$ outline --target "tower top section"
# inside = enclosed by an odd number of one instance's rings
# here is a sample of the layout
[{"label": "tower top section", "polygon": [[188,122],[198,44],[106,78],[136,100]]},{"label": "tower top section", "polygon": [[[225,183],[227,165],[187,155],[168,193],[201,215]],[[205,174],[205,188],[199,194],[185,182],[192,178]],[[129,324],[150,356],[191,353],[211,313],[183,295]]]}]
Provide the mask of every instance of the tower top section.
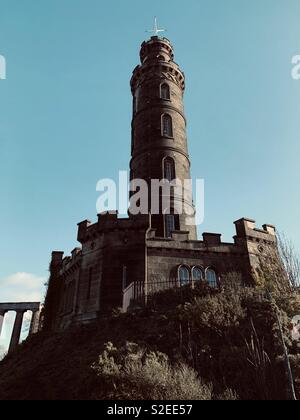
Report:
[{"label": "tower top section", "polygon": [[169,80],[175,83],[184,91],[185,87],[185,77],[179,66],[174,61],[174,53],[172,44],[166,37],[152,36],[149,40],[142,43],[140,51],[140,58],[141,64],[134,69],[132,78],[131,79],[131,86],[132,94],[134,95],[137,88],[147,81],[156,77]]},{"label": "tower top section", "polygon": [[174,57],[173,48],[171,42],[167,38],[163,37],[156,36],[152,36],[150,40],[143,42],[141,46],[140,55],[141,63],[144,64],[151,61],[158,61],[156,60],[168,62],[173,61]]}]

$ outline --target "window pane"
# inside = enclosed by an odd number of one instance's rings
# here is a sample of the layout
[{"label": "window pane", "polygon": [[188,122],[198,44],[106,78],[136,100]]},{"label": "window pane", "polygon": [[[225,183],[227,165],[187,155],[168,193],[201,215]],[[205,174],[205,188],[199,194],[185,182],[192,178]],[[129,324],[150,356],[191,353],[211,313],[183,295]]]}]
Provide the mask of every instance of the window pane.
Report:
[{"label": "window pane", "polygon": [[210,269],[211,270],[207,270],[206,277],[206,279],[210,287],[215,288],[219,287],[218,286],[217,281],[217,277],[215,271]]},{"label": "window pane", "polygon": [[196,267],[197,268],[193,268],[193,280],[196,281],[201,281],[202,277],[202,272],[200,268]]},{"label": "window pane", "polygon": [[172,233],[175,229],[175,216],[173,215],[167,215],[165,216],[166,232],[166,236],[170,238],[171,236],[172,238]]},{"label": "window pane", "polygon": [[179,276],[180,284],[183,285],[188,284],[190,281],[189,270],[185,267],[181,267],[179,270]]},{"label": "window pane", "polygon": [[171,182],[172,181],[175,179],[175,174],[174,161],[170,159],[166,159],[164,162],[164,178]]},{"label": "window pane", "polygon": [[164,99],[170,99],[170,90],[169,85],[165,84],[161,85],[161,98]]},{"label": "window pane", "polygon": [[168,115],[164,115],[163,118],[163,135],[169,136],[172,137],[172,120],[170,116]]}]

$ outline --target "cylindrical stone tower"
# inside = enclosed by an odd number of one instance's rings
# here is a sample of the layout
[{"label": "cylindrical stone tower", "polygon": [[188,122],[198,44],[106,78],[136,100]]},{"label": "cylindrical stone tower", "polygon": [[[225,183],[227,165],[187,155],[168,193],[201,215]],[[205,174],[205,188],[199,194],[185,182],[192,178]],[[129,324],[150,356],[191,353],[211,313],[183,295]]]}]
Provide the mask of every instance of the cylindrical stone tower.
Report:
[{"label": "cylindrical stone tower", "polygon": [[[131,87],[133,98],[132,139],[132,157],[130,165],[130,176],[131,180],[139,178],[145,180],[150,187],[152,179],[160,180],[165,179],[172,182],[176,177],[184,186],[190,178],[190,163],[187,144],[186,123],[184,112],[183,98],[185,86],[185,79],[184,74],[173,60],[174,56],[172,45],[168,39],[153,36],[150,40],[142,44],[140,54],[141,64],[135,68],[131,81]],[[159,214],[151,214],[152,227],[156,229],[156,235],[160,237],[172,237],[172,231],[188,231],[190,240],[197,239],[195,224],[191,223],[191,215],[194,210],[191,194],[184,197],[183,213],[177,214],[176,200],[182,201],[174,189],[171,189],[171,208],[167,211],[161,204]],[[149,191],[149,200],[151,206],[151,195]],[[161,199],[164,193],[161,188]]]}]

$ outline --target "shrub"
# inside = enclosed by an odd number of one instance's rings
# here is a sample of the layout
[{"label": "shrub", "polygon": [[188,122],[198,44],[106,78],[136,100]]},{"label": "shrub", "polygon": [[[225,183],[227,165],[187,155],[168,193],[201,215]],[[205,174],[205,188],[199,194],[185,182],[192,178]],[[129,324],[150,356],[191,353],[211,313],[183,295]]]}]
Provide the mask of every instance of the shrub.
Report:
[{"label": "shrub", "polygon": [[119,399],[156,400],[210,400],[212,393],[211,386],[205,385],[198,379],[195,371],[184,364],[171,365],[167,355],[159,352],[148,352],[134,343],[128,343],[124,346],[118,349],[111,343],[107,343],[103,352],[99,357],[98,361],[92,365],[93,370],[95,371],[101,383],[102,394],[98,393],[95,398]]},{"label": "shrub", "polygon": [[237,400],[239,399],[237,393],[231,389],[229,388],[228,388],[221,394],[216,396],[215,399],[216,400],[230,401]]},{"label": "shrub", "polygon": [[240,296],[237,294],[233,294],[225,292],[216,294],[215,296],[209,296],[202,298],[196,298],[190,303],[186,303],[181,309],[182,318],[189,321],[192,321],[195,326],[199,328],[208,328],[219,335],[222,335],[225,329],[238,326],[240,321],[246,317],[246,311],[242,308]]},{"label": "shrub", "polygon": [[293,373],[294,381],[295,391],[299,400],[300,396],[300,354],[296,355],[291,355],[289,359],[290,359],[291,368]]},{"label": "shrub", "polygon": [[280,292],[273,293],[273,297],[275,301],[279,308],[285,312],[289,317],[292,317],[296,315],[300,315],[300,293],[295,291],[291,292],[289,292],[279,293]]}]

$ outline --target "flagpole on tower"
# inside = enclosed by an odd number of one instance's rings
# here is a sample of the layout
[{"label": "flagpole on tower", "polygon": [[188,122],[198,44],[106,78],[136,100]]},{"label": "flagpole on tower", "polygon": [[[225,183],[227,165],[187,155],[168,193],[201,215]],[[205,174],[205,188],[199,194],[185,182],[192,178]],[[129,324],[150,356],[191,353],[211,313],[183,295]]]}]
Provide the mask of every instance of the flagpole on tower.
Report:
[{"label": "flagpole on tower", "polygon": [[154,36],[158,36],[160,32],[166,32],[166,30],[162,28],[159,28],[157,18],[155,15],[154,20],[154,24],[153,29],[149,30],[148,30],[145,32],[152,33],[154,34]]}]

